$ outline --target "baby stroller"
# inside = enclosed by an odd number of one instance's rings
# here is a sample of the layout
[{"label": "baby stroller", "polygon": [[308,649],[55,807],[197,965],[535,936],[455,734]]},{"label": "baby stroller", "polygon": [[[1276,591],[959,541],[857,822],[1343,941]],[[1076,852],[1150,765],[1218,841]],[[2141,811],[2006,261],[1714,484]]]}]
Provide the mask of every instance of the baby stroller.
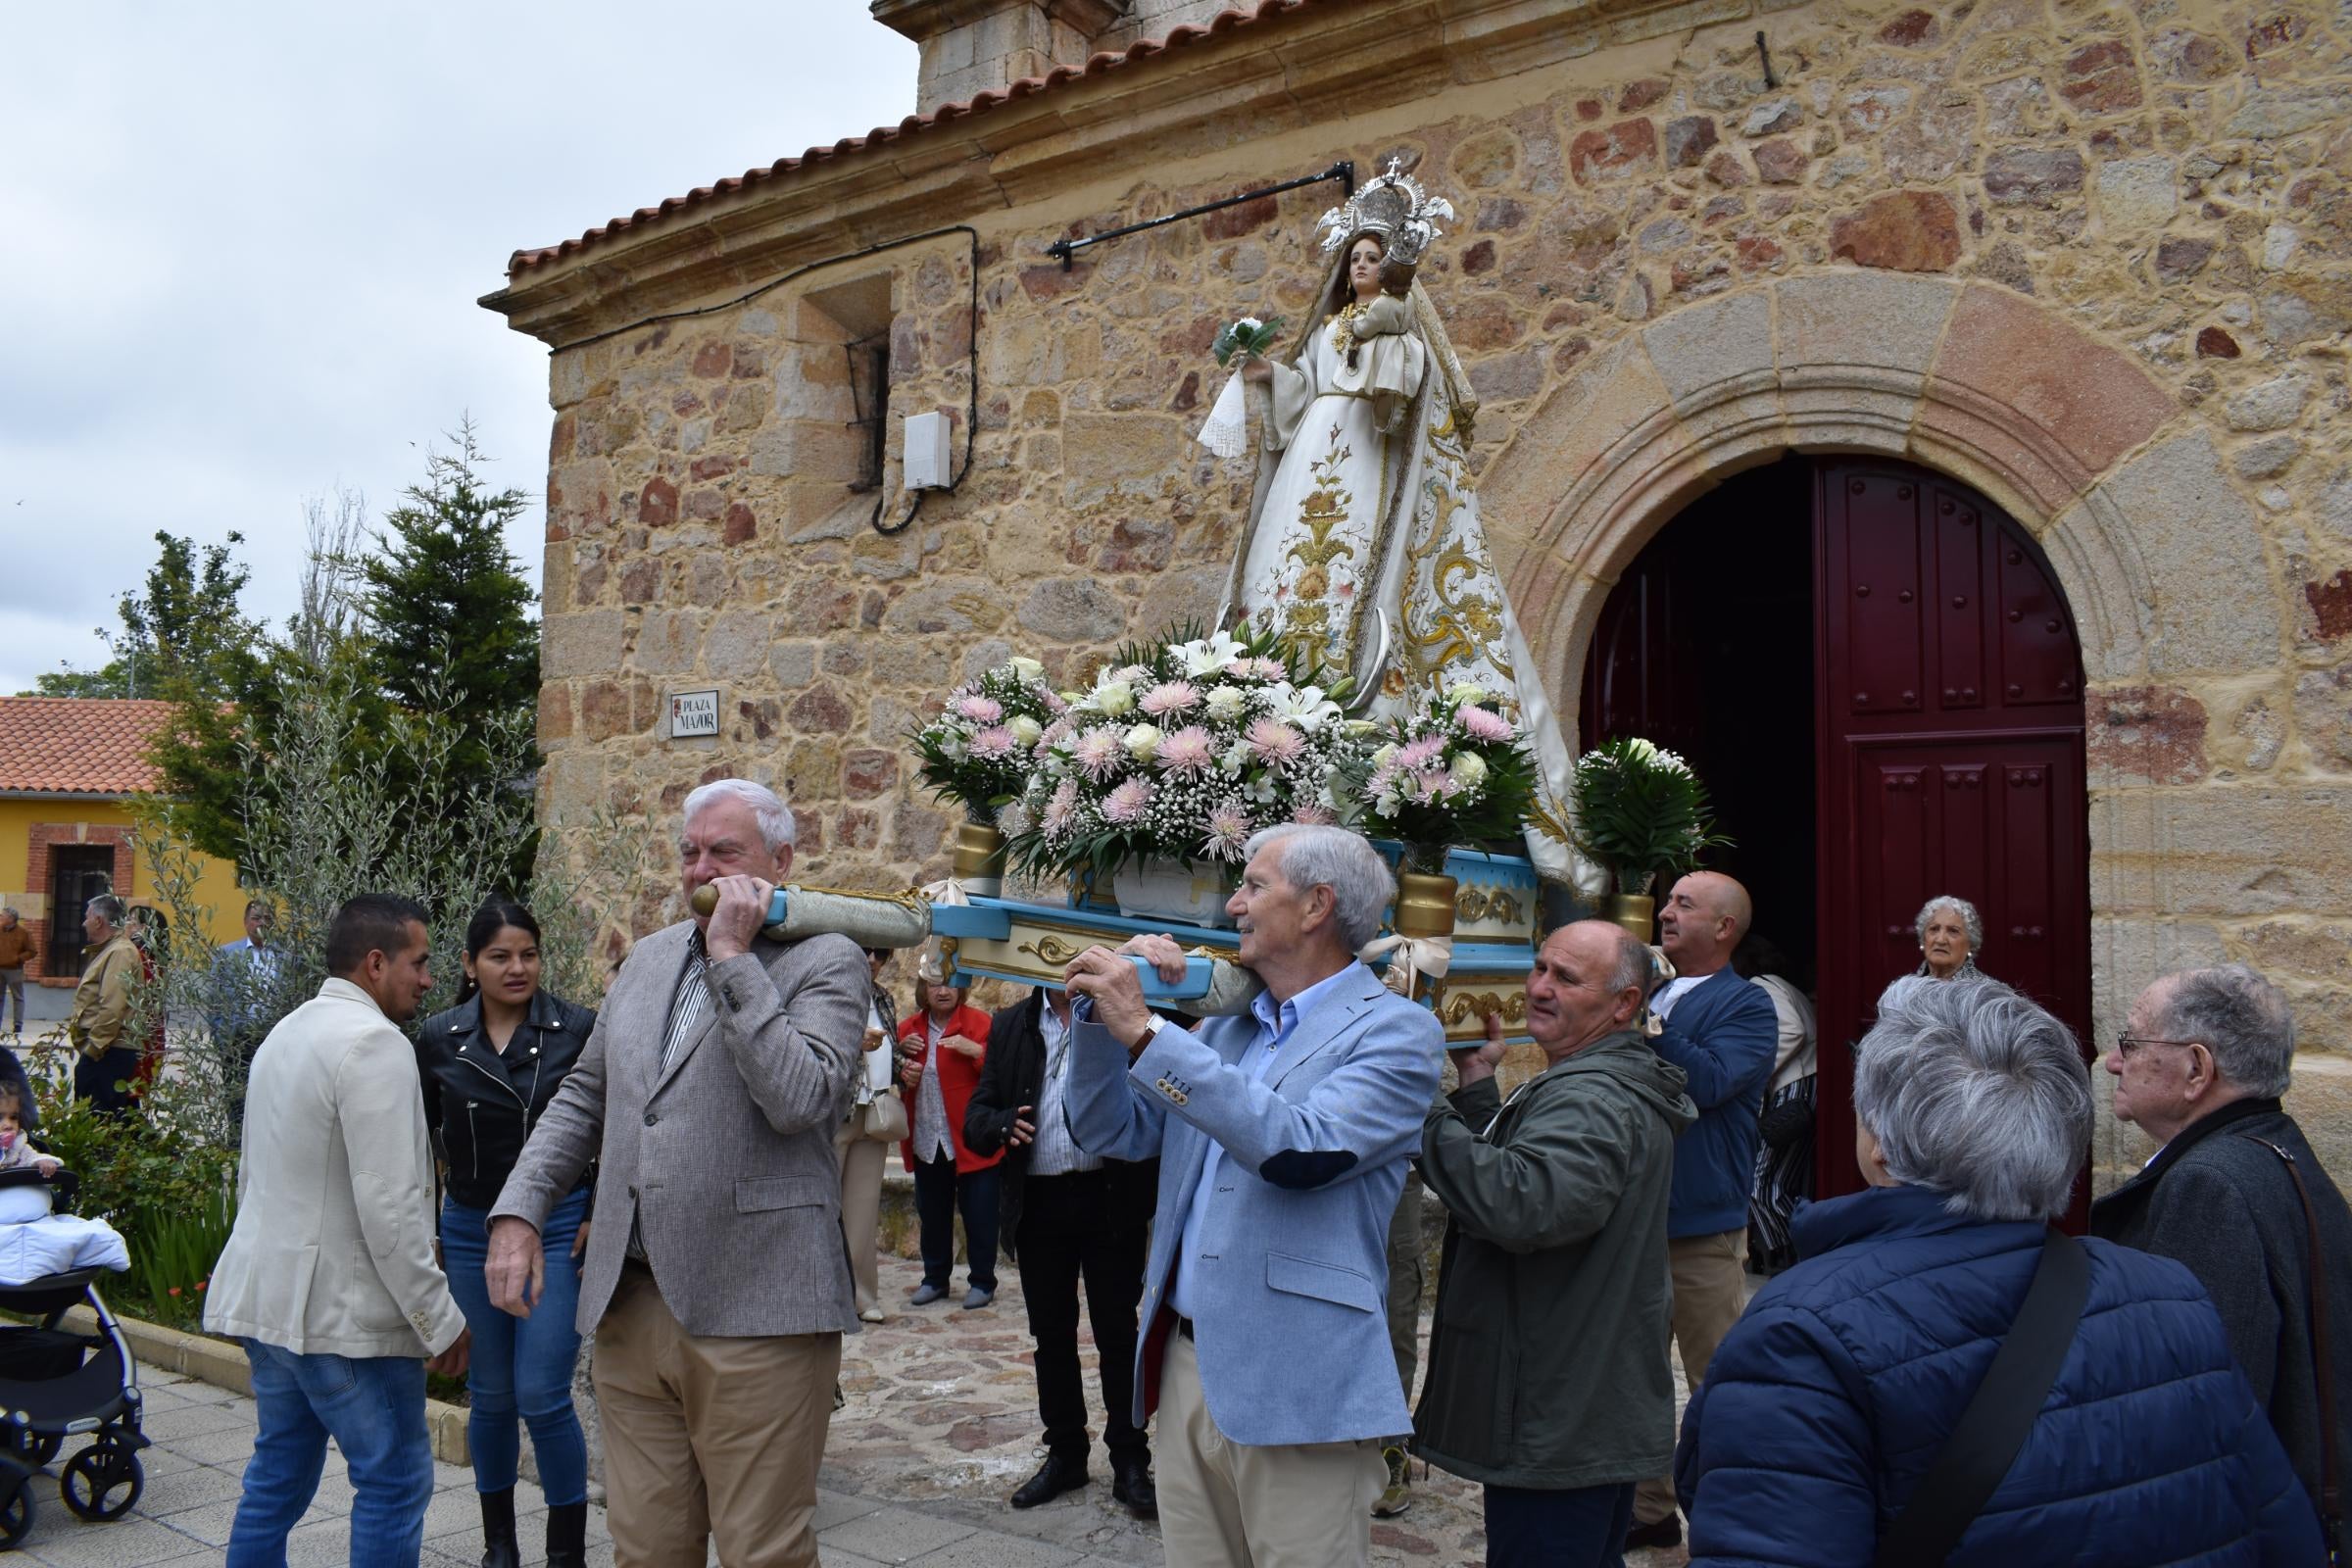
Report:
[{"label": "baby stroller", "polygon": [[[53,1461],[68,1438],[90,1434],[95,1440],[68,1460],[59,1481],[66,1507],[84,1521],[112,1520],[125,1514],[142,1495],[144,1476],[138,1450],[150,1446],[139,1425],[142,1408],[135,1359],[92,1281],[100,1269],[83,1268],[48,1276],[24,1285],[0,1285],[0,1309],[36,1318],[38,1325],[0,1324],[0,1549],[15,1548],[31,1529],[36,1512],[32,1477]],[[96,1333],[75,1333],[61,1326],[70,1308],[86,1301],[96,1318]],[[0,1188],[42,1182],[37,1170],[24,1167],[0,1171]],[[73,1177],[63,1170],[48,1179],[61,1205],[72,1197]]]}]

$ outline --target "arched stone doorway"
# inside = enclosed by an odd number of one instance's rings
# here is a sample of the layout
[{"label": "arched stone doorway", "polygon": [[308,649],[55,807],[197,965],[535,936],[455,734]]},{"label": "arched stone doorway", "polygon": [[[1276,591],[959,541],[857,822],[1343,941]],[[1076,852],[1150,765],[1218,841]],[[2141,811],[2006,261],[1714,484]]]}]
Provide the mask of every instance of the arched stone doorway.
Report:
[{"label": "arched stone doorway", "polygon": [[[2093,1019],[2112,1027],[2137,988],[2168,968],[2225,956],[2220,936],[2173,913],[2175,898],[2206,897],[2165,853],[2197,814],[2152,736],[2118,727],[2116,715],[2168,703],[2176,683],[2275,666],[2291,613],[2249,502],[2229,479],[2209,427],[2121,352],[2079,328],[2063,314],[1997,285],[1854,270],[1803,274],[1679,308],[1595,351],[1569,381],[1520,416],[1481,476],[1485,517],[1507,589],[1554,694],[1576,692],[1605,597],[1642,549],[1694,498],[1788,452],[1903,459],[1965,484],[2007,514],[2036,544],[2074,617],[2095,735],[2088,777]],[[2146,1152],[2104,1114],[2094,1153],[2102,1172],[2123,1175]],[[2256,803],[2282,820],[2294,804]]]},{"label": "arched stone doorway", "polygon": [[1695,501],[1654,535],[1605,598],[1584,668],[1578,729],[1587,742],[1637,733],[1684,752],[1708,781],[1733,846],[1709,861],[1740,878],[1755,898],[1758,945],[1820,1003],[1819,1190],[1852,1190],[1851,1046],[1868,1026],[1879,990],[1917,964],[1913,915],[1931,896],[1964,897],[1984,915],[1984,967],[2050,1006],[2087,1041],[2091,1011],[2087,822],[2081,661],[2071,613],[2035,545],[2013,520],[1965,486],[1896,459],[1790,456],[1742,472]]}]

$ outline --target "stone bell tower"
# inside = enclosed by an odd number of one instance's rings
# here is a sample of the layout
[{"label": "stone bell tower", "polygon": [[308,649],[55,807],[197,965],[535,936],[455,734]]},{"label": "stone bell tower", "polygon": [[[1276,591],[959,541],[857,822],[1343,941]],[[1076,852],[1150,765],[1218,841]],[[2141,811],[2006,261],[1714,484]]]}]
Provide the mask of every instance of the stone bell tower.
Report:
[{"label": "stone bell tower", "polygon": [[966,101],[983,91],[1001,91],[1024,77],[1042,77],[1057,67],[1080,68],[1096,53],[1122,51],[1142,39],[1160,37],[1179,25],[1202,26],[1236,0],[869,0],[874,19],[917,43],[920,49],[917,113],[927,115],[948,103]]}]

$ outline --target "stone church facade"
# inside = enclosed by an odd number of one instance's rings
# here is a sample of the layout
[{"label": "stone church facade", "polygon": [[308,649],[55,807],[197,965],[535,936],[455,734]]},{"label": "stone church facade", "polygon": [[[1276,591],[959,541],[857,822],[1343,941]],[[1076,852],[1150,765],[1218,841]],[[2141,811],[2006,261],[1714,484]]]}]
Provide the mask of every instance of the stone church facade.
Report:
[{"label": "stone church facade", "polygon": [[[2080,638],[2092,1025],[2111,1037],[2133,991],[2163,968],[2231,956],[2257,964],[2291,991],[2303,1028],[2295,1100],[2340,1179],[2352,1175],[2352,457],[2344,350],[2352,317],[2352,20],[2315,0],[1959,0],[1765,5],[1753,0],[1273,0],[1238,13],[1173,0],[874,0],[875,17],[923,43],[919,112],[905,122],[667,201],[511,263],[507,286],[483,302],[552,348],[543,695],[542,816],[573,834],[634,816],[664,836],[693,782],[736,770],[786,787],[805,826],[799,872],[819,883],[901,886],[944,873],[948,818],[911,784],[903,735],[955,679],[1020,650],[1074,684],[1120,642],[1214,610],[1250,488],[1192,439],[1221,382],[1208,343],[1233,315],[1301,317],[1319,274],[1312,224],[1341,187],[1314,183],[1054,258],[1046,247],[1354,162],[1363,174],[1397,159],[1461,215],[1422,275],[1481,396],[1474,458],[1487,530],[1555,702],[1570,720],[1603,602],[1640,552],[1694,499],[1787,453],[1893,459],[1968,486],[2038,546]],[[611,951],[668,916],[672,866],[660,850],[610,881]],[[954,489],[912,497],[901,486],[900,417],[947,411]],[[668,696],[717,689],[718,736],[671,738]],[[2110,1177],[2141,1152],[2130,1130],[2104,1127],[2097,1159]]]}]

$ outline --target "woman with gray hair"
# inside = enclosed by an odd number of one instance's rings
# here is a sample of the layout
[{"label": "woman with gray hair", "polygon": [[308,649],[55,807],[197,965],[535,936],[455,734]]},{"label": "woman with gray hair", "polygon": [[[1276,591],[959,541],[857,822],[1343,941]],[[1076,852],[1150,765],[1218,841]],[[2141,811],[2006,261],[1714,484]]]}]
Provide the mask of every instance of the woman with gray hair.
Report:
[{"label": "woman with gray hair", "polygon": [[[1793,1222],[1801,1262],[1766,1285],[1720,1348],[1687,1412],[1675,1467],[1695,1564],[1730,1562],[1861,1568],[1914,1504],[1948,1501],[1948,1489],[1924,1488],[2021,1314],[2052,1221],[2064,1211],[2087,1151],[2092,1105],[2086,1065],[2069,1030],[2009,987],[1976,976],[1940,983],[1910,976],[1893,983],[1857,1054],[1853,1094],[1865,1192],[1810,1205]],[[2231,1352],[2220,1319],[2196,1279],[2178,1263],[2089,1240],[2087,1294],[2056,1375],[2002,1478],[1940,1560],[1959,1565],[2316,1564],[2324,1560],[2316,1516]]]},{"label": "woman with gray hair", "polygon": [[1940,980],[1981,974],[1974,957],[1984,941],[1984,921],[1973,903],[1947,894],[1929,900],[1914,921],[1923,960],[1915,975]]}]

